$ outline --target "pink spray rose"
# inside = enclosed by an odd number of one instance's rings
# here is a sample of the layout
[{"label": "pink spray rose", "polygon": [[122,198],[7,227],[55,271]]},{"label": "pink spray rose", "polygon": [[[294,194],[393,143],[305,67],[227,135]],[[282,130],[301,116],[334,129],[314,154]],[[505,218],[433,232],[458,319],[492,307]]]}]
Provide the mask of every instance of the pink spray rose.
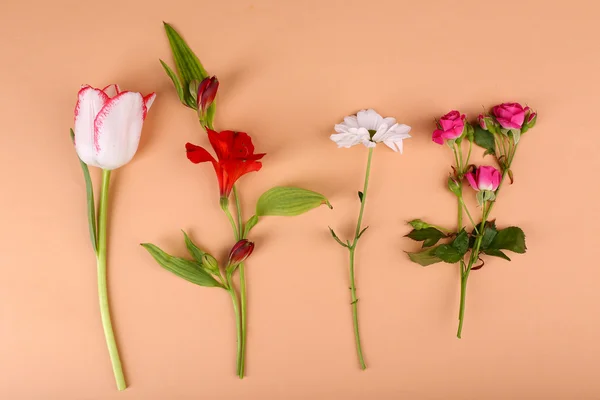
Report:
[{"label": "pink spray rose", "polygon": [[504,103],[493,107],[492,111],[498,122],[503,128],[508,129],[521,129],[525,118],[525,113],[529,110],[529,106],[524,108],[518,103]]},{"label": "pink spray rose", "polygon": [[501,180],[501,173],[495,168],[491,166],[480,166],[473,171],[466,174],[466,178],[473,189],[477,191],[485,190],[489,191],[493,191],[497,190]]},{"label": "pink spray rose", "polygon": [[465,124],[465,114],[461,115],[458,111],[454,110],[440,118],[439,124],[442,129],[437,129],[433,132],[432,139],[435,143],[443,144],[445,140],[457,139],[461,136],[464,130]]}]

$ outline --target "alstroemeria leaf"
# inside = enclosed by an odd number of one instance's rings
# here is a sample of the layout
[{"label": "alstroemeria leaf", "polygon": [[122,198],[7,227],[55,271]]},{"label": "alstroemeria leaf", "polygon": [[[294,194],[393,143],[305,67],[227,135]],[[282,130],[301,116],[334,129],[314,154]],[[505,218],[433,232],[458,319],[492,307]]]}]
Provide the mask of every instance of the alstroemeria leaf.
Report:
[{"label": "alstroemeria leaf", "polygon": [[[83,173],[86,187],[87,207],[87,211],[90,239],[94,250],[97,254],[97,234],[96,221],[95,206],[93,186],[90,175],[88,166],[78,157]],[[70,136],[74,144],[74,134],[73,129],[70,129]]]},{"label": "alstroemeria leaf", "polygon": [[198,264],[202,265],[203,261],[203,257],[207,253],[197,247],[195,243],[190,239],[186,232],[182,230],[183,233],[186,246],[189,252],[193,257]]},{"label": "alstroemeria leaf", "polygon": [[433,247],[419,252],[407,252],[408,256],[409,256],[410,260],[422,266],[427,266],[433,264],[438,263],[443,260],[435,255],[435,253],[438,247]]},{"label": "alstroemeria leaf", "polygon": [[181,83],[178,77],[172,70],[164,61],[160,60],[159,60],[164,69],[166,73],[172,81],[175,87],[178,96],[180,100],[183,104],[187,106],[183,88]]},{"label": "alstroemeria leaf", "polygon": [[[188,88],[191,81],[196,80],[201,81],[208,76],[206,71],[200,62],[198,58],[189,47],[185,41],[171,25],[164,23],[165,30],[169,41],[176,67],[179,75],[182,88]],[[184,91],[184,98],[187,105],[191,108],[197,109],[196,105],[188,91]]]},{"label": "alstroemeria leaf", "polygon": [[488,250],[483,251],[484,254],[496,257],[502,258],[508,261],[512,261],[511,260],[505,253],[500,250],[490,249],[486,249]]},{"label": "alstroemeria leaf", "polygon": [[486,150],[485,154],[495,154],[495,141],[494,136],[491,132],[484,130],[479,126],[475,126],[474,139],[476,144]]},{"label": "alstroemeria leaf", "polygon": [[416,241],[423,241],[423,248],[428,247],[435,245],[438,241],[447,235],[435,228],[431,227],[420,229],[414,229],[408,234],[406,236]]},{"label": "alstroemeria leaf", "polygon": [[161,267],[186,280],[200,286],[211,287],[223,287],[220,283],[216,281],[210,273],[201,268],[200,264],[192,261],[177,257],[172,256],[166,253],[156,246],[149,243],[143,243],[142,245],[153,257]]},{"label": "alstroemeria leaf", "polygon": [[246,238],[253,227],[257,224],[259,220],[258,216],[254,215],[253,216],[249,218],[244,227],[243,238]]},{"label": "alstroemeria leaf", "polygon": [[499,230],[494,238],[488,247],[488,249],[497,250],[508,250],[513,252],[522,254],[526,252],[525,235],[521,228],[515,227],[509,227],[504,229]]},{"label": "alstroemeria leaf", "polygon": [[265,216],[269,215],[276,216],[294,216],[299,215],[324,204],[331,208],[332,207],[328,200],[321,194],[309,190],[293,187],[275,187],[262,194],[258,200],[256,207],[256,216]]}]

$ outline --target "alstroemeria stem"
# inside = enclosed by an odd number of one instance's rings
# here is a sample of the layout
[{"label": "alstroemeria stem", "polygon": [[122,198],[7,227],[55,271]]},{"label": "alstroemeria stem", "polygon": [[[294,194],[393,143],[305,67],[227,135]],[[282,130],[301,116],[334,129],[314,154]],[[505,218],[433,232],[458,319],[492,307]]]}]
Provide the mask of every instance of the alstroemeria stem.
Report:
[{"label": "alstroemeria stem", "polygon": [[108,299],[107,280],[107,227],[108,205],[108,198],[111,170],[103,170],[101,194],[99,203],[98,218],[98,242],[97,265],[98,289],[100,309],[102,324],[109,353],[118,390],[123,390],[127,387],[112,326]]},{"label": "alstroemeria stem", "polygon": [[242,329],[240,312],[239,307],[239,301],[233,283],[231,274],[227,273],[227,282],[229,287],[228,290],[232,299],[235,317],[236,329],[237,352],[236,363],[236,372],[240,379],[243,378],[243,371],[242,364],[243,360],[242,343]]}]

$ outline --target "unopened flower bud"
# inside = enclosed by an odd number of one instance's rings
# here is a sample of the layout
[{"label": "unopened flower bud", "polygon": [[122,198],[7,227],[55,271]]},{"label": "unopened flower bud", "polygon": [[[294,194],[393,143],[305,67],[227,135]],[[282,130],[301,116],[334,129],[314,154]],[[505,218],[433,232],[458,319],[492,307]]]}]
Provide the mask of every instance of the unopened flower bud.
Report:
[{"label": "unopened flower bud", "polygon": [[537,113],[528,107],[526,107],[525,121],[524,122],[521,133],[524,133],[535,126],[537,119]]},{"label": "unopened flower bud", "polygon": [[211,272],[215,273],[219,273],[219,268],[217,260],[211,255],[207,253],[205,253],[202,258],[202,266]]},{"label": "unopened flower bud", "polygon": [[448,179],[448,186],[449,190],[457,196],[460,196],[461,194],[462,189],[461,185],[454,177],[450,176]]},{"label": "unopened flower bud", "polygon": [[229,256],[229,260],[228,265],[229,267],[236,266],[243,262],[250,256],[253,251],[254,247],[254,243],[249,241],[246,239],[242,239],[235,244],[231,250]]},{"label": "unopened flower bud", "polygon": [[205,113],[208,108],[213,102],[217,93],[219,82],[217,78],[214,76],[205,78],[198,86],[196,100],[197,108],[199,112]]},{"label": "unopened flower bud", "polygon": [[431,227],[433,226],[425,222],[420,219],[416,219],[408,222],[415,230],[421,230]]}]

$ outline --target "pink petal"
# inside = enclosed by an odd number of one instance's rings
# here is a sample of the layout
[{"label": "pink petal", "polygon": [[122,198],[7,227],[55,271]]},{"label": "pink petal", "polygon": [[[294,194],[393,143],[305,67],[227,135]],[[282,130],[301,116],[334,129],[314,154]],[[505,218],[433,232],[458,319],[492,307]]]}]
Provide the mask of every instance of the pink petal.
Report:
[{"label": "pink petal", "polygon": [[442,145],[444,144],[444,140],[442,136],[443,135],[443,131],[439,130],[435,130],[432,135],[432,141],[438,144]]},{"label": "pink petal", "polygon": [[470,172],[465,175],[469,184],[474,190],[479,191],[478,185],[477,184],[475,180],[475,177],[473,172]]},{"label": "pink petal", "polygon": [[94,122],[94,144],[97,163],[104,169],[115,169],[129,162],[133,157],[139,144],[145,111],[144,100],[140,93],[125,91],[110,99],[99,112]]},{"label": "pink petal", "polygon": [[109,98],[104,92],[86,85],[78,92],[78,100],[75,109],[74,127],[75,139],[75,145],[76,151],[80,159],[85,163],[92,166],[98,166],[95,159],[94,142],[94,121],[96,117]]}]

